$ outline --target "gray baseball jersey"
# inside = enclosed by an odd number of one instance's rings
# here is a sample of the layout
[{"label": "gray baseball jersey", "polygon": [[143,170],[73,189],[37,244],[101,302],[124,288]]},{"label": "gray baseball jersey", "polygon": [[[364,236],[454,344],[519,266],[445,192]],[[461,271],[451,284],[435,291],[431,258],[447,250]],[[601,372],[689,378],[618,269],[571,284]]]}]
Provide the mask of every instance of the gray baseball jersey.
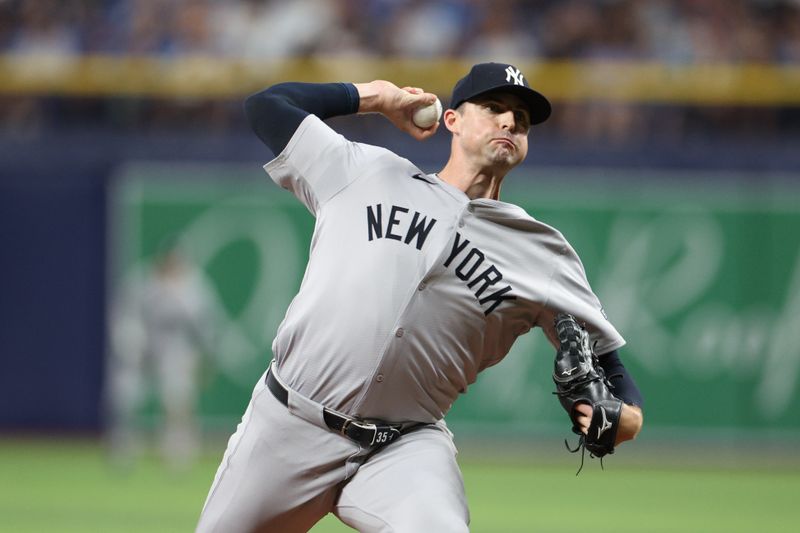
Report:
[{"label": "gray baseball jersey", "polygon": [[559,231],[533,218],[517,206],[489,199],[470,200],[466,194],[433,175],[426,175],[410,162],[383,148],[348,141],[312,114],[303,121],[283,153],[264,167],[273,180],[296,195],[317,218],[309,261],[302,284],[279,329],[273,347],[279,374],[292,389],[322,404],[350,415],[394,421],[434,422],[440,420],[481,371],[503,359],[517,337],[539,325],[554,344],[553,317],[559,310],[567,311],[585,321],[598,353],[606,353],[623,345],[625,341],[605,317],[597,297],[593,294],[578,256]]},{"label": "gray baseball jersey", "polygon": [[[309,262],[298,294],[291,304],[274,340],[272,374],[288,392],[284,403],[269,392],[262,376],[240,425],[229,441],[198,525],[197,532],[306,531],[329,511],[358,531],[468,531],[469,513],[452,437],[442,419],[459,393],[465,392],[480,371],[502,360],[518,336],[540,325],[555,346],[553,319],[558,311],[567,311],[585,321],[600,353],[611,351],[625,342],[605,318],[574,251],[560,233],[510,204],[486,199],[470,200],[464,193],[387,150],[346,140],[312,114],[304,119],[281,154],[264,167],[275,182],[294,193],[316,217]],[[424,422],[378,452],[331,431],[324,420],[323,407],[354,416],[397,423]]]}]

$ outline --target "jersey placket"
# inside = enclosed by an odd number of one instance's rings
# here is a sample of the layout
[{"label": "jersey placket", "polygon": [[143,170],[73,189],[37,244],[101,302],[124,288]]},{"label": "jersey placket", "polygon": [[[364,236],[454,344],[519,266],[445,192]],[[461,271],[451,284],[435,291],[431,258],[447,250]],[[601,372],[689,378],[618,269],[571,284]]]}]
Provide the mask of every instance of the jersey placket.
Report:
[{"label": "jersey placket", "polygon": [[365,386],[364,390],[354,403],[354,412],[358,413],[361,407],[369,398],[375,388],[391,378],[392,371],[397,361],[396,356],[387,361],[387,353],[396,353],[399,349],[396,345],[406,334],[410,323],[405,320],[411,307],[419,293],[430,287],[432,281],[440,272],[444,271],[443,263],[451,251],[457,232],[466,226],[466,218],[474,212],[472,204],[467,203],[460,211],[454,222],[449,229],[450,235],[423,276],[413,283],[405,302],[382,349],[376,366]]}]

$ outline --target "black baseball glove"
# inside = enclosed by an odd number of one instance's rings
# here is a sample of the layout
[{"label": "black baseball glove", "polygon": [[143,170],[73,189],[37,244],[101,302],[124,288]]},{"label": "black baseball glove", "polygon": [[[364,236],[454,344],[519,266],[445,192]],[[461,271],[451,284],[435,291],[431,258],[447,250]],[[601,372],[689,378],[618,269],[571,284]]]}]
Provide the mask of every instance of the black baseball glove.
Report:
[{"label": "black baseball glove", "polygon": [[[560,344],[555,360],[553,378],[556,385],[555,393],[573,422],[572,431],[581,437],[573,452],[589,450],[591,457],[602,457],[613,452],[618,429],[623,402],[610,392],[613,387],[606,376],[603,368],[599,366],[597,357],[589,343],[589,335],[578,323],[574,317],[568,314],[560,313],[555,317],[555,328]],[[582,403],[591,406],[593,413],[588,431],[585,435],[581,432],[577,419],[576,405]]]}]

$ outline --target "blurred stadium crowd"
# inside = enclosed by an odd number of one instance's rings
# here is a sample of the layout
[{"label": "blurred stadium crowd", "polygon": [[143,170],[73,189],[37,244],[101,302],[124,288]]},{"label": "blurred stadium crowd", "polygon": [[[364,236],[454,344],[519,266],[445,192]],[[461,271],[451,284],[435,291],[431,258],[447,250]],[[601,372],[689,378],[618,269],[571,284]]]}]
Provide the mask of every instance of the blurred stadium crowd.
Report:
[{"label": "blurred stadium crowd", "polygon": [[5,52],[22,53],[216,54],[258,58],[285,57],[323,53],[346,53],[378,56],[508,58],[638,58],[670,62],[753,61],[800,63],[800,3],[795,0],[434,0],[86,0],[7,0],[0,3],[0,42]]},{"label": "blurred stadium crowd", "polygon": [[[336,54],[350,57],[489,60],[529,62],[553,60],[638,60],[669,64],[742,63],[800,65],[800,0],[440,0],[71,0],[0,0],[0,49],[5,57],[23,58],[30,53],[70,59],[85,54],[168,57],[187,55],[280,60]],[[571,103],[563,107],[549,126],[553,135],[626,142],[647,137],[677,137],[693,132],[778,136],[797,132],[795,109],[750,109],[644,106],[633,104]],[[0,124],[6,133],[34,132],[47,125],[86,121],[124,127],[196,128],[199,124],[222,132],[241,125],[239,103],[207,99],[203,101],[157,101],[110,98],[52,98],[17,94],[3,97],[5,111],[0,111]]]}]

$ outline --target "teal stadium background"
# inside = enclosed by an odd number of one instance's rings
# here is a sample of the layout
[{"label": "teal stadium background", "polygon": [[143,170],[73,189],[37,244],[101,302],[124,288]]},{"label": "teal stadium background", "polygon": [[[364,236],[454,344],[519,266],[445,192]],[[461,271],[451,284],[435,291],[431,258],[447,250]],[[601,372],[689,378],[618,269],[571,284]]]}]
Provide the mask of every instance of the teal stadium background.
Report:
[{"label": "teal stadium background", "polygon": [[[622,356],[645,394],[647,439],[697,439],[728,443],[762,441],[795,442],[800,434],[798,382],[800,358],[800,193],[775,175],[747,181],[740,175],[694,171],[579,170],[558,168],[522,169],[508,180],[502,199],[520,205],[536,218],[560,229],[580,254],[592,284],[610,318],[628,341]],[[256,168],[239,165],[198,165],[131,163],[119,172],[110,189],[109,278],[112,289],[145,265],[164,237],[177,236],[186,252],[207,275],[219,297],[219,330],[204,378],[201,407],[204,426],[208,432],[230,432],[241,415],[253,385],[271,358],[270,344],[281,319],[303,276],[314,219],[306,209]],[[481,374],[477,382],[456,403],[446,420],[461,437],[490,435],[509,438],[566,433],[564,415],[551,393],[550,371],[553,351],[538,329],[520,338],[506,360]],[[151,425],[154,409],[142,411],[140,422]]]}]

